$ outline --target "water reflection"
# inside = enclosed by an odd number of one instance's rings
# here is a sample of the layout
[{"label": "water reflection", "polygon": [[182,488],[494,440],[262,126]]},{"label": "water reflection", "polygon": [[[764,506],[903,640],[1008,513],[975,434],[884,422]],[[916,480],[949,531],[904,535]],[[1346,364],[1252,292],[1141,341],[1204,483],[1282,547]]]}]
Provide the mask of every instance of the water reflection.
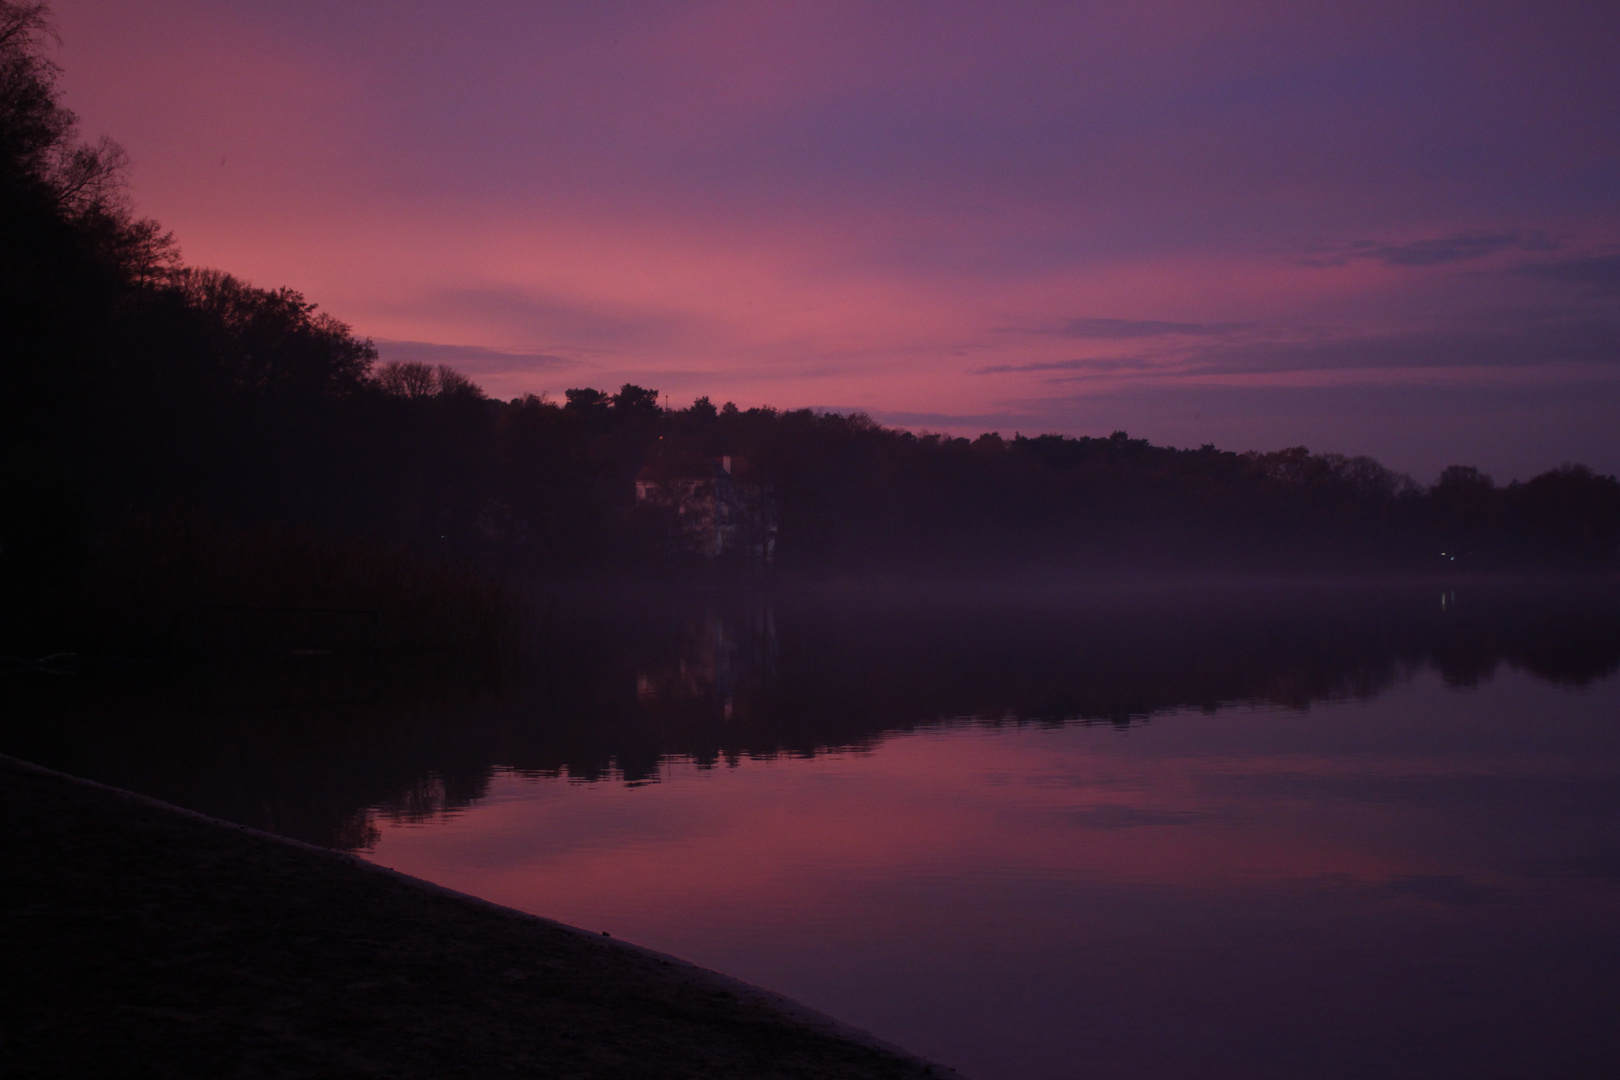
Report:
[{"label": "water reflection", "polygon": [[15,669],[0,679],[0,750],[245,823],[344,848],[477,895],[657,947],[781,991],[979,1077],[1303,1077],[1543,1075],[1610,1077],[1620,1065],[1620,723],[1620,599],[1613,588],[1161,588],[1038,595],[878,594],[559,602],[528,665],[514,673],[343,664],[311,656],[270,666],[218,662],[176,677],[133,671]]},{"label": "water reflection", "polygon": [[1305,712],[1323,702],[1371,698],[1431,667],[1453,688],[1479,687],[1505,666],[1554,682],[1580,685],[1612,674],[1620,664],[1620,606],[1612,589],[1540,586],[1519,589],[1170,587],[1021,595],[964,593],[710,598],[652,603],[624,599],[560,605],[530,663],[514,677],[457,671],[356,669],[313,660],[277,667],[216,664],[177,678],[124,673],[11,671],[1,678],[0,750],[308,841],[355,849],[375,839],[375,820],[425,821],[458,811],[484,796],[496,770],[582,782],[656,783],[672,761],[705,768],[872,746],[897,733],[956,726],[1131,725],[1172,709],[1212,712],[1257,702]]},{"label": "water reflection", "polygon": [[1620,1006],[1620,885],[1611,876],[1620,836],[1620,686],[1611,680],[1577,692],[1513,670],[1475,691],[1458,693],[1428,668],[1373,698],[1314,704],[1308,714],[1268,705],[1154,715],[1148,724],[944,724],[864,750],[753,760],[734,770],[666,761],[659,784],[571,784],[498,771],[480,804],[424,828],[377,816],[376,861],[514,906],[667,950],[778,990],[987,1080],[1052,1080],[1085,1074],[1118,1077],[1612,1077],[1620,1056],[1613,1011]]}]

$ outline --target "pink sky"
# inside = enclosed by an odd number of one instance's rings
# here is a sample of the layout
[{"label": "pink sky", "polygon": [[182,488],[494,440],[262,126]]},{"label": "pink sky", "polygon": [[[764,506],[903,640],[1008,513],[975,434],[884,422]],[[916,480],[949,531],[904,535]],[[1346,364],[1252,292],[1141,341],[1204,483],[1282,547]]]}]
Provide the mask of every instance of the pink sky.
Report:
[{"label": "pink sky", "polygon": [[66,99],[91,135],[110,134],[130,150],[137,207],[174,230],[188,262],[227,269],[260,285],[291,285],[380,343],[384,357],[454,362],[497,396],[639,382],[683,405],[699,394],[742,404],[866,410],[883,422],[963,434],[1127,431],[1163,443],[1368,452],[1425,480],[1448,462],[1474,462],[1508,480],[1572,460],[1620,471],[1620,64],[1620,10],[1608,5],[1344,4],[1324,13],[1289,4],[480,4],[57,0]]}]

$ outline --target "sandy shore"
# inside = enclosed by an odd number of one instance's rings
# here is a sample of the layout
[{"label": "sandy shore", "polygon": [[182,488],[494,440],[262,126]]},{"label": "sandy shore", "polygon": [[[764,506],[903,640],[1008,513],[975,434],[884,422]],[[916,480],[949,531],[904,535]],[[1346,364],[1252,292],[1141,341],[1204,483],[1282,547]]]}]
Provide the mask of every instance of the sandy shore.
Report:
[{"label": "sandy shore", "polygon": [[0,756],[0,1077],[27,1077],[915,1077],[951,1074],[779,997],[669,957],[457,894],[344,855],[245,829]]}]

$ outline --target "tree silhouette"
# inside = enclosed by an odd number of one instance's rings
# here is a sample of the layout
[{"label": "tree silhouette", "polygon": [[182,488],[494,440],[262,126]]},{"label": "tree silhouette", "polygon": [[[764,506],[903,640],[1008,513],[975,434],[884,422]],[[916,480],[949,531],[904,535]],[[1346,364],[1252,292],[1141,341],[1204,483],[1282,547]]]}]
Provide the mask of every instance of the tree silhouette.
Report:
[{"label": "tree silhouette", "polygon": [[381,365],[375,375],[377,384],[385,393],[404,398],[426,398],[437,394],[439,382],[438,374],[432,365],[423,362],[395,361]]}]

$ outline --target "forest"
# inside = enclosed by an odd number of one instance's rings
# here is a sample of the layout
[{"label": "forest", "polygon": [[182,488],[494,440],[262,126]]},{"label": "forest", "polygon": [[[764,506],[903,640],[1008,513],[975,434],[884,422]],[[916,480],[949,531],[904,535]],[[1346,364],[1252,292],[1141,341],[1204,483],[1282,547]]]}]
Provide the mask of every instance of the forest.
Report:
[{"label": "forest", "polygon": [[[1097,437],[987,433],[971,439],[885,428],[863,415],[696,403],[664,409],[652,387],[570,388],[559,402],[540,395],[495,401],[453,368],[380,361],[372,343],[292,289],[256,286],[222,271],[186,266],[164,227],[137,214],[125,187],[126,157],[112,141],[87,141],[60,97],[45,6],[0,1],[0,325],[6,390],[0,396],[0,591],[12,628],[41,626],[87,596],[131,605],[239,601],[357,602],[389,590],[450,596],[476,579],[846,579],[1210,573],[1374,574],[1612,572],[1620,563],[1620,482],[1573,463],[1506,486],[1473,468],[1455,465],[1426,487],[1371,460],[1294,448],[1270,453],[1158,446],[1120,431]],[[646,469],[671,473],[726,455],[769,504],[775,543],[769,558],[706,558],[683,542],[669,507],[637,502],[635,478]]]}]

